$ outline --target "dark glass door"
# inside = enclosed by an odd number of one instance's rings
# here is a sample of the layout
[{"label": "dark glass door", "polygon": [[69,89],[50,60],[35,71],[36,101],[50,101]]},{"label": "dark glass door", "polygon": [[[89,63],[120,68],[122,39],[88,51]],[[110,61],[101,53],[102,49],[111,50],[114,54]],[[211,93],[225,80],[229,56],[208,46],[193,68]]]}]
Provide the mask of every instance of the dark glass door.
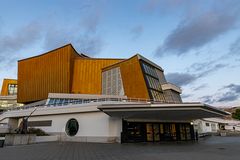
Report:
[{"label": "dark glass door", "polygon": [[153,128],[151,123],[147,123],[146,126],[146,140],[149,142],[153,142],[154,138],[153,140]]},{"label": "dark glass door", "polygon": [[144,140],[144,131],[143,124],[141,123],[133,123],[129,122],[131,123],[127,123],[127,138],[129,142],[143,142]]},{"label": "dark glass door", "polygon": [[159,124],[153,124],[153,137],[155,142],[159,142],[160,140],[160,132],[159,128],[160,130]]},{"label": "dark glass door", "polygon": [[177,138],[176,133],[176,129],[175,124],[167,123],[162,124],[160,123],[147,123],[146,126],[146,137],[147,141],[151,142],[168,141],[176,140]]},{"label": "dark glass door", "polygon": [[194,139],[194,135],[193,128],[190,124],[186,123],[154,123],[146,122],[148,123],[140,122],[126,122],[126,121],[122,124],[124,125],[123,130],[122,138],[124,139],[124,142],[152,142],[169,141],[173,141],[182,140],[180,141],[190,140]]},{"label": "dark glass door", "polygon": [[146,140],[150,142],[159,142],[160,140],[160,124],[156,123],[147,123],[146,126]]},{"label": "dark glass door", "polygon": [[163,125],[163,133],[161,133],[161,136],[163,140],[168,141],[176,140],[177,139],[176,136],[176,128],[175,124],[170,123],[166,123],[164,124]]},{"label": "dark glass door", "polygon": [[180,124],[179,126],[180,132],[180,136],[181,140],[191,140],[191,136],[192,138],[191,133],[190,124]]}]

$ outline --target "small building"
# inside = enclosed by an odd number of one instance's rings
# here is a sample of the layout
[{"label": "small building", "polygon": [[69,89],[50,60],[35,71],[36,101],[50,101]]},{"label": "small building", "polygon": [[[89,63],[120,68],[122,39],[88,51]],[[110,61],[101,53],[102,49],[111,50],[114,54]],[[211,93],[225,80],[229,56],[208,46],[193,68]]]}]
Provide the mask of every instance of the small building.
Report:
[{"label": "small building", "polygon": [[24,104],[18,103],[17,102],[17,80],[13,79],[4,79],[2,85],[2,87],[0,97],[0,112],[10,109],[10,108],[22,106]]},{"label": "small building", "polygon": [[240,131],[240,121],[238,120],[229,119],[217,118],[202,118],[204,119],[199,119],[194,121],[194,125],[195,125],[200,135],[204,135],[212,133],[216,133],[222,131]]},{"label": "small building", "polygon": [[218,122],[213,121],[209,120],[201,119],[197,119],[199,120],[195,120],[194,123],[196,129],[197,129],[199,136],[203,136],[213,133],[217,133],[219,131],[219,127],[220,127]]}]

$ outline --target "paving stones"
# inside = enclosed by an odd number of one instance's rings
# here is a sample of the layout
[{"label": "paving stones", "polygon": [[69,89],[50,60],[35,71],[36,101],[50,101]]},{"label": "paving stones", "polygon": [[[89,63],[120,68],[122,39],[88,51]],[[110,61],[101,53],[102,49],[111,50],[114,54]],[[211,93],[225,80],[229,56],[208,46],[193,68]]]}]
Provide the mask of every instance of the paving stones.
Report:
[{"label": "paving stones", "polygon": [[221,160],[239,160],[240,144],[240,137],[209,137],[198,142],[183,142],[179,143],[175,142],[165,143],[148,143],[126,144],[111,144],[89,143],[65,142],[42,143],[38,144],[18,146],[15,146],[0,148],[0,160],[68,160],[136,160],[134,159],[143,160],[158,160],[156,159],[165,160],[208,160],[212,160],[216,159]]}]

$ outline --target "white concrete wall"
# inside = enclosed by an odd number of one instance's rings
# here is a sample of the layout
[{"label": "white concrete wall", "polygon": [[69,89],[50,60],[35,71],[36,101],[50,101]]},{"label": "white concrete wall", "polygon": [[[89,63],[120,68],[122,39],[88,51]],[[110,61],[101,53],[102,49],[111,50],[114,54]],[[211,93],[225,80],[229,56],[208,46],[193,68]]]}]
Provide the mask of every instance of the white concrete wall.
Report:
[{"label": "white concrete wall", "polygon": [[[196,120],[195,119],[194,124],[197,128],[199,134],[206,133],[215,133],[219,130],[218,123],[206,121],[200,120]],[[209,125],[206,124],[208,123]]]},{"label": "white concrete wall", "polygon": [[16,118],[6,118],[1,121],[0,122],[0,133],[14,133],[18,126],[18,119]]},{"label": "white concrete wall", "polygon": [[234,131],[233,127],[235,127],[235,131],[240,131],[240,126],[237,125],[227,124],[225,126],[226,131],[227,130]]},{"label": "white concrete wall", "polygon": [[55,135],[53,136],[36,136],[35,143],[48,142],[58,141],[59,140],[59,136]]},{"label": "white concrete wall", "polygon": [[[89,141],[98,142],[118,141],[120,140],[120,136],[122,129],[122,120],[119,118],[114,118],[110,117],[104,113],[99,111],[97,112],[89,112],[85,113],[69,114],[54,115],[44,116],[39,116],[31,117],[30,116],[29,121],[35,121],[52,120],[52,126],[46,127],[34,127],[36,128],[40,128],[46,132],[52,135],[60,134],[62,136],[59,138],[80,141],[86,141],[91,142]],[[75,137],[70,137],[66,135],[65,128],[67,121],[72,118],[74,118],[77,120],[79,124],[79,128],[78,132]]]},{"label": "white concrete wall", "polygon": [[8,125],[9,121],[9,118],[6,118],[2,120],[1,119],[0,123],[7,123]]}]

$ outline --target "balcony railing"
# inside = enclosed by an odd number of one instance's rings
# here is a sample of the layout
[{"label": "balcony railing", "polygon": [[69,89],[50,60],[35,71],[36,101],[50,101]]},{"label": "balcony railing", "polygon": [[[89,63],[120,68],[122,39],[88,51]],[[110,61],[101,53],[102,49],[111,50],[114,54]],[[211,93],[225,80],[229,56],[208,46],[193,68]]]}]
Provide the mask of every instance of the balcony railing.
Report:
[{"label": "balcony railing", "polygon": [[[27,105],[19,107],[13,107],[8,109],[7,111],[11,111],[24,110],[34,108],[36,107],[41,108],[52,107],[63,106],[67,106],[65,107],[72,105],[82,104],[99,103],[114,103],[119,102],[119,103],[123,102],[132,103],[167,103],[169,102],[162,101],[158,101],[150,99],[132,98],[98,98],[94,99],[73,99],[66,101],[64,101],[60,103],[53,103],[55,104],[47,103],[50,101],[48,100],[46,104],[42,105]],[[6,112],[5,110],[4,112]]]}]

